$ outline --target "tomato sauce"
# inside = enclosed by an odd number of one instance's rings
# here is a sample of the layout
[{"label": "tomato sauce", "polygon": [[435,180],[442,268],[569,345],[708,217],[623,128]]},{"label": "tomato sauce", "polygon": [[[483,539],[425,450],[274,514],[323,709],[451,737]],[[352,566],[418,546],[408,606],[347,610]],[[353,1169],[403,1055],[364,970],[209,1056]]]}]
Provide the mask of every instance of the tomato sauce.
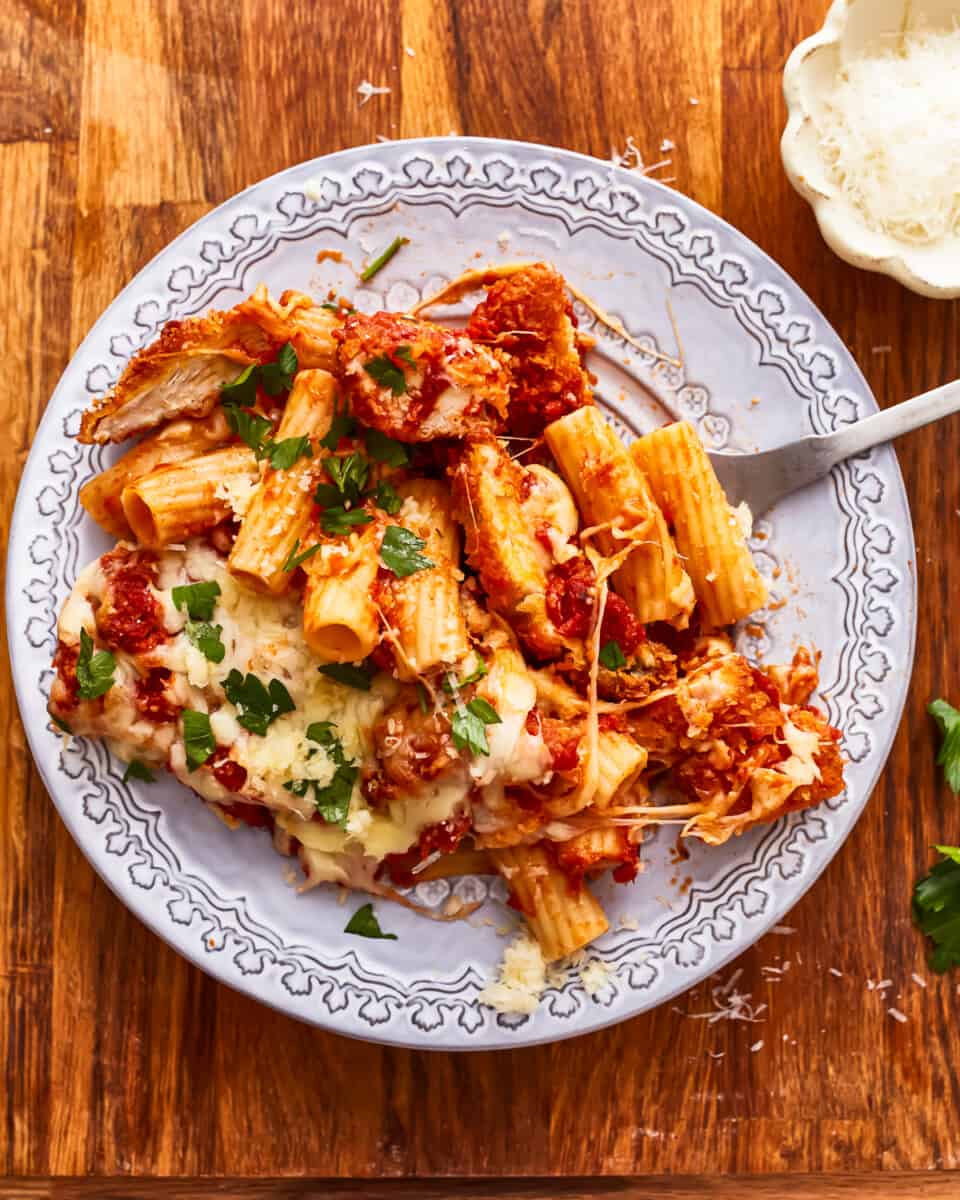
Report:
[{"label": "tomato sauce", "polygon": [[168,638],[163,622],[163,609],[150,589],[155,576],[155,564],[147,560],[130,556],[120,551],[104,556],[101,561],[107,576],[107,592],[103,603],[97,613],[97,626],[101,637],[108,646],[134,654],[146,653]]},{"label": "tomato sauce", "polygon": [[548,574],[546,596],[546,608],[548,616],[562,636],[573,638],[586,638],[590,631],[595,595],[595,573],[589,561],[583,556],[577,556],[553,567]]},{"label": "tomato sauce", "polygon": [[[247,771],[243,766],[230,758],[227,747],[218,747],[206,764],[210,769],[218,783],[228,791],[235,793],[240,792],[247,780]],[[270,824],[268,810],[256,805],[241,804],[231,806],[231,813],[235,807],[255,810],[267,814],[267,821],[250,820],[238,813],[233,813],[249,824]]]},{"label": "tomato sauce", "polygon": [[78,683],[76,676],[76,668],[79,655],[79,648],[58,641],[52,664],[65,695],[57,698],[57,707],[68,710],[76,708],[79,702]]},{"label": "tomato sauce", "polygon": [[135,691],[136,705],[143,715],[158,723],[174,722],[177,718],[180,708],[172,703],[165,692],[171,678],[171,672],[162,668],[151,668],[146,677],[137,681]]}]

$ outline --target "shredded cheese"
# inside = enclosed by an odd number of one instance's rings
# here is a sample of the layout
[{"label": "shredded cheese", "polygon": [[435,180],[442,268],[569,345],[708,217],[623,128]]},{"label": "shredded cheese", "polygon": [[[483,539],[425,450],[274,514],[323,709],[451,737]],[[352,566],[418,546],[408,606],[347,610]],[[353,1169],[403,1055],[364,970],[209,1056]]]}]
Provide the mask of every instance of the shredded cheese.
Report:
[{"label": "shredded cheese", "polygon": [[838,187],[871,229],[911,243],[926,244],[960,232],[960,90],[955,83],[960,61],[960,27],[944,31],[915,30],[903,33],[894,47],[865,54],[846,63],[827,97],[820,124],[820,144]]},{"label": "shredded cheese", "polygon": [[499,967],[497,980],[489,983],[478,995],[479,1002],[503,1013],[517,1013],[529,1015],[536,1010],[541,994],[547,985],[546,966],[539,945],[528,933],[522,932],[505,950],[503,960]]}]

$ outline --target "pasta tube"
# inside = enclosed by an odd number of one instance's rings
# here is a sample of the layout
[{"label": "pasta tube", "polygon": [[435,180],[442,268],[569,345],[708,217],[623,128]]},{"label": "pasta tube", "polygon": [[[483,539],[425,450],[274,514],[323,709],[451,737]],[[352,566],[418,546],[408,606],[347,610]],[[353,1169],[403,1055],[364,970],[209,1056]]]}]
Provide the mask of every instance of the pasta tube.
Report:
[{"label": "pasta tube", "polygon": [[379,643],[378,614],[373,592],[379,566],[379,550],[382,537],[382,526],[375,522],[362,527],[347,538],[324,544],[321,550],[302,564],[307,577],[304,593],[303,627],[305,640],[316,656],[325,662],[358,662],[368,656]]},{"label": "pasta tube", "polygon": [[226,519],[232,512],[227,489],[243,482],[254,483],[258,475],[258,467],[253,451],[244,446],[235,445],[172,465],[158,468],[124,488],[121,499],[124,514],[138,541],[147,547],[156,548],[182,541]]},{"label": "pasta tube", "polygon": [[304,370],[297,374],[275,437],[276,442],[303,437],[309,438],[310,456],[301,456],[289,468],[278,470],[268,466],[251,499],[229,558],[229,569],[239,580],[258,591],[280,594],[290,586],[294,572],[284,569],[297,546],[303,551],[313,512],[313,492],[318,466],[318,442],[328,431],[334,414],[336,387],[334,378],[324,370]]},{"label": "pasta tube", "polygon": [[692,424],[681,422],[660,428],[636,441],[630,452],[645,473],[658,504],[670,517],[678,548],[683,556],[695,591],[710,625],[723,627],[749,615],[767,602],[767,588],[752,559],[738,516],[729,504]]},{"label": "pasta tube", "polygon": [[692,584],[681,563],[664,518],[648,489],[644,476],[597,408],[591,406],[577,409],[546,427],[545,439],[577,501],[587,527],[599,527],[595,539],[603,554],[609,557],[627,548],[633,540],[633,549],[612,576],[615,589],[628,603],[642,622],[667,621],[680,628],[686,627],[695,602]]},{"label": "pasta tube", "polygon": [[507,883],[515,903],[525,915],[547,961],[553,961],[571,954],[607,930],[608,922],[599,903],[585,886],[573,883],[559,868],[541,844],[530,846],[518,846],[490,851],[490,856]]}]

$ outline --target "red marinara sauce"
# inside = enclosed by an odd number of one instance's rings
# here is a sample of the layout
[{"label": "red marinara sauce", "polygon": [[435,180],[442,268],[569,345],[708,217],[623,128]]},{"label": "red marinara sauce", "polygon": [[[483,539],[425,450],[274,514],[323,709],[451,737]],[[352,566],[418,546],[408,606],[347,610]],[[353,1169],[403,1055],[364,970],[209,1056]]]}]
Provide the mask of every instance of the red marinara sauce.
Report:
[{"label": "red marinara sauce", "polygon": [[595,573],[589,561],[583,556],[577,556],[551,568],[547,579],[546,602],[547,614],[559,633],[564,637],[585,638],[589,635],[593,612],[595,589]]},{"label": "red marinara sauce", "polygon": [[143,715],[159,723],[176,722],[180,709],[171,702],[166,693],[166,689],[171,679],[171,672],[163,668],[151,668],[146,677],[138,680],[136,684],[136,703]]},{"label": "red marinara sauce", "polygon": [[469,813],[464,812],[445,821],[428,826],[422,830],[416,844],[404,853],[387,855],[383,863],[383,868],[395,883],[402,887],[412,887],[418,879],[413,873],[414,868],[433,853],[449,854],[455,851],[470,828],[471,820]]},{"label": "red marinara sauce", "polygon": [[156,567],[153,561],[142,556],[134,556],[123,550],[118,550],[102,556],[101,564],[107,579],[107,590],[102,604],[97,612],[97,625],[100,636],[108,646],[134,654],[147,653],[169,637],[164,627],[162,607],[150,589],[156,574]]},{"label": "red marinara sauce", "polygon": [[[228,791],[235,793],[240,792],[247,780],[247,771],[243,766],[230,758],[228,747],[219,746],[205,765],[209,767],[217,782]],[[268,812],[260,806],[245,804],[235,804],[230,806],[231,813],[250,824],[269,824],[269,820],[249,820],[239,812],[235,812],[234,808],[254,809],[260,812]]]},{"label": "red marinara sauce", "polygon": [[76,669],[79,652],[79,646],[70,646],[59,640],[52,664],[57,676],[57,690],[53,698],[58,709],[71,710],[77,707],[79,702],[78,683],[76,676]]}]

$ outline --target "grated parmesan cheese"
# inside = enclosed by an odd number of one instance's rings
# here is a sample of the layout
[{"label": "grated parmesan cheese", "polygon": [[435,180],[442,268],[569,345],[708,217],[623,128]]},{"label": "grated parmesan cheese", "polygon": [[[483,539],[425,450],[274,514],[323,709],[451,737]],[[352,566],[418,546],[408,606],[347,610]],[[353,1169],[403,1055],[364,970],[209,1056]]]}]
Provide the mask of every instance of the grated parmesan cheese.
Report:
[{"label": "grated parmesan cheese", "polygon": [[588,994],[592,997],[596,995],[605,988],[608,984],[612,969],[610,965],[598,959],[593,959],[579,970],[579,975],[582,983]]},{"label": "grated parmesan cheese", "polygon": [[359,103],[360,107],[367,103],[372,96],[390,94],[392,89],[388,86],[375,86],[367,80],[363,80],[357,87],[356,91],[361,98]]},{"label": "grated parmesan cheese", "polygon": [[503,1013],[532,1014],[537,1008],[541,994],[547,985],[546,966],[539,945],[528,933],[522,932],[506,949],[498,971],[498,980],[489,983],[477,996],[479,1002]]},{"label": "grated parmesan cheese", "polygon": [[846,62],[826,100],[820,123],[820,145],[838,187],[870,228],[908,242],[923,244],[960,232],[960,92],[954,80],[960,64],[960,27],[940,32],[917,30],[903,33],[894,48],[877,50]]}]

